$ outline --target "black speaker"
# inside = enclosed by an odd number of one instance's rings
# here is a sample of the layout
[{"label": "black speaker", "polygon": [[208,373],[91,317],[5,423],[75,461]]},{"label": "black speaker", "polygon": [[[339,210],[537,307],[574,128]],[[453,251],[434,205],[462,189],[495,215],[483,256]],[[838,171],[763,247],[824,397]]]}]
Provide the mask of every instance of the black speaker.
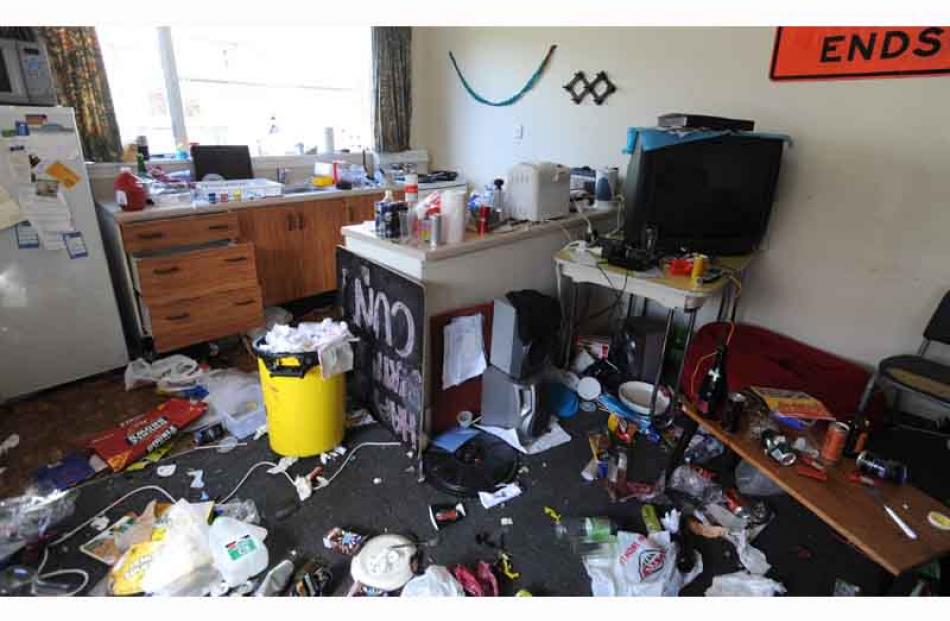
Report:
[{"label": "black speaker", "polygon": [[639,380],[651,383],[655,381],[657,371],[662,363],[662,350],[666,329],[665,321],[643,317],[630,317],[613,337],[608,358],[620,371],[627,380]]}]

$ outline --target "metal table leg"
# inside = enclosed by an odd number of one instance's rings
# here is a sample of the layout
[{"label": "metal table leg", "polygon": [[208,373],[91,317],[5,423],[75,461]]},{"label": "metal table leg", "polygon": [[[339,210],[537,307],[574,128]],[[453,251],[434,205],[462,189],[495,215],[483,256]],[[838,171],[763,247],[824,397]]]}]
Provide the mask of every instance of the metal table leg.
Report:
[{"label": "metal table leg", "polygon": [[668,347],[668,343],[672,329],[675,310],[672,307],[668,312],[665,332],[660,354],[658,367],[655,376],[650,405],[650,415],[651,419],[654,417],[657,397],[663,370],[663,363]]},{"label": "metal table leg", "polygon": [[675,468],[681,464],[685,451],[698,428],[698,424],[692,417],[687,417],[682,433],[668,461],[666,472],[667,481]]},{"label": "metal table leg", "polygon": [[696,309],[689,309],[685,311],[689,316],[683,352],[683,356],[680,362],[675,382],[675,389],[674,394],[673,407],[679,408],[681,393],[682,375],[685,363],[686,356],[693,334],[697,313]]}]

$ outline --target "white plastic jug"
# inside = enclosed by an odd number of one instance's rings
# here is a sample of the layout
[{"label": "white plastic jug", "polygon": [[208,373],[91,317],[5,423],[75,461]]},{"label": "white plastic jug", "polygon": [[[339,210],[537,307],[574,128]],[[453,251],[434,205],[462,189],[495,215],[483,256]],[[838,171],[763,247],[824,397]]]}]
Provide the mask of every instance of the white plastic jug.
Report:
[{"label": "white plastic jug", "polygon": [[229,587],[233,588],[265,570],[269,563],[268,551],[263,542],[267,534],[267,530],[261,527],[246,523],[236,519],[222,516],[217,518],[210,527],[209,541],[215,566],[221,574]]}]

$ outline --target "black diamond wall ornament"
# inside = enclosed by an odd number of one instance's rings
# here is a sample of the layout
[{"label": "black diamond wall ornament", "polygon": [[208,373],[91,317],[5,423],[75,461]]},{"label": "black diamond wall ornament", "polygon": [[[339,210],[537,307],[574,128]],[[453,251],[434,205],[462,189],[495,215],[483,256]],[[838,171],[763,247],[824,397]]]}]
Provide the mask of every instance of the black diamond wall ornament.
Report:
[{"label": "black diamond wall ornament", "polygon": [[597,105],[602,105],[607,98],[618,89],[609,79],[605,71],[600,71],[595,77],[594,82],[589,81],[583,71],[580,71],[575,73],[572,79],[562,87],[570,94],[572,102],[579,105],[589,93]]},{"label": "black diamond wall ornament", "polygon": [[[588,89],[594,100],[597,105],[602,105],[609,96],[617,90],[615,85],[609,79],[605,71],[601,71],[595,76],[595,80],[589,85]],[[602,84],[603,88],[599,88]]]},{"label": "black diamond wall ornament", "polygon": [[[576,104],[580,104],[587,93],[589,88],[589,83],[583,71],[575,73],[572,79],[566,84],[562,86],[571,96],[572,101]],[[577,90],[578,82],[582,85],[581,90]]]}]

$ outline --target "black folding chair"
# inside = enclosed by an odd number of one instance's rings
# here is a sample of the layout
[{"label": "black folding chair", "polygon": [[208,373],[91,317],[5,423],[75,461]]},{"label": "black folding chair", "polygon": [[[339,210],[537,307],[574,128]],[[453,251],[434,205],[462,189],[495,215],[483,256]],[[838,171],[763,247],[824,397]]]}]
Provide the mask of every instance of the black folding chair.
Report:
[{"label": "black folding chair", "polygon": [[901,355],[889,357],[881,361],[869,380],[863,393],[859,406],[859,412],[864,412],[876,386],[883,388],[890,387],[896,390],[898,396],[904,391],[920,396],[937,405],[950,409],[950,366],[924,357],[930,343],[934,341],[950,345],[950,291],[947,291],[924,331],[924,339],[916,355]]}]

